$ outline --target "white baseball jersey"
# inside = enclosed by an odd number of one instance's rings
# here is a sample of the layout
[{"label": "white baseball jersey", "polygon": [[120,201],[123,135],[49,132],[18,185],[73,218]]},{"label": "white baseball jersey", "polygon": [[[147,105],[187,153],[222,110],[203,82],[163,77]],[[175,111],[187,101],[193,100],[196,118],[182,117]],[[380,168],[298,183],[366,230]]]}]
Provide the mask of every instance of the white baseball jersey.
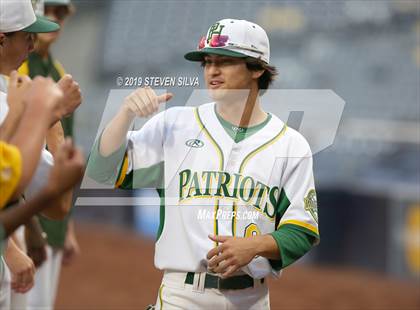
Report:
[{"label": "white baseball jersey", "polygon": [[[208,238],[208,234],[244,237],[272,232],[282,225],[287,224],[295,225],[316,237],[318,236],[317,215],[312,167],[312,155],[308,144],[300,134],[287,126],[273,114],[270,119],[261,129],[237,143],[227,133],[218,119],[215,110],[215,103],[208,103],[197,108],[187,107],[177,107],[171,108],[153,117],[138,131],[128,132],[128,143],[110,157],[123,156],[126,149],[125,157],[117,186],[137,188],[147,186],[157,186],[163,178],[161,220],[155,254],[155,266],[160,269],[193,272],[204,272],[207,267],[206,253],[216,245]],[[275,272],[266,258],[258,257],[242,270],[254,277],[261,278]],[[88,166],[88,173],[95,178],[104,180],[104,172],[92,173],[92,168]],[[97,154],[98,141],[92,154]],[[113,174],[114,182],[117,174],[114,170]]]}]

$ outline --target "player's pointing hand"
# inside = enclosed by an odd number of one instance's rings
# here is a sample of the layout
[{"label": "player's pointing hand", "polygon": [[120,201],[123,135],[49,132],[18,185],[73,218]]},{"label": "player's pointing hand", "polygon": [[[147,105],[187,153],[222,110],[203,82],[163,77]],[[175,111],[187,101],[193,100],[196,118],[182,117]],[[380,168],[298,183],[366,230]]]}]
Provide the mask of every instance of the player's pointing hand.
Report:
[{"label": "player's pointing hand", "polygon": [[145,87],[143,88],[139,88],[126,97],[124,101],[123,108],[130,116],[147,117],[157,112],[160,104],[169,101],[173,97],[173,93],[167,93],[157,96],[151,87]]}]

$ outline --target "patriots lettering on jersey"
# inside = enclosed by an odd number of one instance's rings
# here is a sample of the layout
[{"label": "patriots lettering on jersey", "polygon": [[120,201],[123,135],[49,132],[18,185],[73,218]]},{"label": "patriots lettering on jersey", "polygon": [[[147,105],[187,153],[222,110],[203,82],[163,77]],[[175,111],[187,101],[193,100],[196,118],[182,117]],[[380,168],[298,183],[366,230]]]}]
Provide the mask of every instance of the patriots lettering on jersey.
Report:
[{"label": "patriots lettering on jersey", "polygon": [[250,176],[244,176],[237,173],[231,174],[227,172],[215,171],[203,171],[199,172],[186,169],[179,173],[179,202],[181,203],[188,199],[206,199],[211,198],[228,199],[236,202],[240,202],[252,206],[260,211],[265,215],[271,219],[275,219],[276,209],[279,204],[280,196],[280,192],[279,187],[275,186],[271,188],[259,181],[255,180]]}]

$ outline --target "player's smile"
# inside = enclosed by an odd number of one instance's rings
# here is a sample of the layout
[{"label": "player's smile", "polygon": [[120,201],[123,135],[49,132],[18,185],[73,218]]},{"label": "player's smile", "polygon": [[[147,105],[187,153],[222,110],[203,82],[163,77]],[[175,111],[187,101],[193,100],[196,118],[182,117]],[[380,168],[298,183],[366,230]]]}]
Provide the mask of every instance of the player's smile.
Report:
[{"label": "player's smile", "polygon": [[224,81],[222,79],[216,78],[218,79],[211,79],[209,82],[209,86],[207,86],[211,89],[215,89],[219,88],[223,85]]}]

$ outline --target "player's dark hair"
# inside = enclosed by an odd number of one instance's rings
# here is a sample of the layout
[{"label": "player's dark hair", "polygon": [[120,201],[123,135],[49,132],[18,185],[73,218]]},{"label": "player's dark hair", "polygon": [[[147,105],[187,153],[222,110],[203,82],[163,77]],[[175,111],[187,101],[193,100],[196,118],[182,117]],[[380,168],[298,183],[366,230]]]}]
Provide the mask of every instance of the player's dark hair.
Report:
[{"label": "player's dark hair", "polygon": [[265,93],[265,92],[273,82],[275,78],[276,75],[278,75],[277,69],[273,66],[270,65],[266,63],[261,60],[249,57],[250,58],[246,58],[246,65],[249,71],[259,71],[264,70],[264,72],[260,77],[258,80],[258,86],[261,95]]},{"label": "player's dark hair", "polygon": [[9,32],[5,33],[4,32],[5,36],[10,37],[17,33],[17,31],[13,31],[15,32]]}]

